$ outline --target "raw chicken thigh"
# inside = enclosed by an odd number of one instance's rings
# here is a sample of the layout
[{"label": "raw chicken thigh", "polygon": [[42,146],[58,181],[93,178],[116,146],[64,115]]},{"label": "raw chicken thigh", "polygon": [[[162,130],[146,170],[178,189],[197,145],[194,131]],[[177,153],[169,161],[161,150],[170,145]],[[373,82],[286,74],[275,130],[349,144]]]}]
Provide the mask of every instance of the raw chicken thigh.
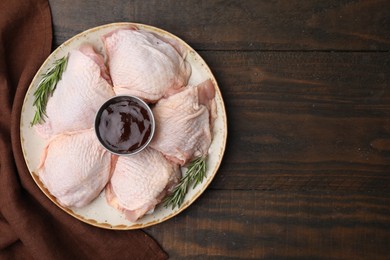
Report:
[{"label": "raw chicken thigh", "polygon": [[106,185],[110,177],[112,166],[111,154],[101,147],[96,138],[93,130],[83,130],[83,131],[59,135],[50,140],[44,150],[37,173],[42,182],[52,195],[56,197],[58,202],[65,207],[81,207],[86,205],[96,198]]},{"label": "raw chicken thigh", "polygon": [[147,148],[140,153],[130,156],[121,156],[119,157],[114,171],[110,181],[106,188],[106,197],[109,204],[120,211],[124,213],[126,218],[133,222],[140,218],[147,212],[151,210],[163,199],[166,194],[178,181],[181,175],[178,165],[174,165],[167,161],[161,153],[151,148]]},{"label": "raw chicken thigh", "polygon": [[156,125],[156,129],[154,137],[150,145],[153,148],[161,152],[170,160],[183,165],[188,161],[194,158],[206,156],[212,139],[211,130],[213,121],[216,116],[216,107],[214,99],[215,91],[212,81],[208,80],[196,86],[189,86],[185,88],[181,92],[159,101],[153,109]]},{"label": "raw chicken thigh", "polygon": [[119,95],[133,95],[150,102],[155,102],[161,98],[166,97],[179,91],[179,89],[187,84],[191,71],[191,66],[185,60],[186,53],[182,49],[180,45],[171,40],[167,40],[161,37],[146,31],[131,28],[114,31],[103,37],[104,43],[108,58],[108,65],[113,83],[115,93]]},{"label": "raw chicken thigh", "polygon": [[36,130],[42,137],[47,138],[60,133],[91,128],[93,125],[95,115],[100,106],[108,99],[115,95],[111,85],[109,84],[110,80],[107,70],[104,65],[104,61],[102,56],[96,53],[90,45],[84,45],[78,50],[74,50],[69,53],[68,63],[60,81],[59,81],[53,94],[48,101],[46,109],[46,113],[47,117],[44,123],[36,126]]}]

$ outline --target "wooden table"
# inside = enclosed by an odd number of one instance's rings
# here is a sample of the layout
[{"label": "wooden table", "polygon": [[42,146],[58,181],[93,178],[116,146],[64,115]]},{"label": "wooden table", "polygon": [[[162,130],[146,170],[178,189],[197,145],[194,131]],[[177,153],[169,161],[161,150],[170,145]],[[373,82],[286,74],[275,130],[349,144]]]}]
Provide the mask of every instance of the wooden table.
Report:
[{"label": "wooden table", "polygon": [[278,259],[286,257],[312,259],[389,259],[390,253],[390,1],[329,0],[259,1],[254,0],[220,1],[199,0],[171,1],[118,0],[108,1],[50,0],[54,25],[54,48],[75,34],[92,27],[112,22],[127,21],[149,24],[169,31],[185,40],[205,59],[214,73],[221,89],[227,110],[229,135],[226,152],[220,170],[209,188],[193,205],[173,219],[144,230],[159,241],[172,258],[232,257]]}]

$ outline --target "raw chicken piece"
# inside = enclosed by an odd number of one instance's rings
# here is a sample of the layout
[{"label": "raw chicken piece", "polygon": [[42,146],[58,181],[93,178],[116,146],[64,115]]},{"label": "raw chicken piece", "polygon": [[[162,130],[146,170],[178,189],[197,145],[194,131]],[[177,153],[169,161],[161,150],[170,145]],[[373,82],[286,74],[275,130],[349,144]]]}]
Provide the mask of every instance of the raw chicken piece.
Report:
[{"label": "raw chicken piece", "polygon": [[103,57],[95,52],[91,45],[84,45],[78,50],[74,50],[69,53],[68,63],[60,81],[59,81],[53,94],[48,101],[46,109],[47,118],[45,118],[45,122],[35,127],[37,131],[42,137],[47,138],[60,133],[71,131],[90,129],[93,125],[96,112],[106,100],[115,95],[111,85],[106,81],[110,79],[103,62]]},{"label": "raw chicken piece", "polygon": [[106,198],[109,204],[123,213],[128,220],[134,222],[141,217],[147,212],[154,209],[155,207],[178,181],[180,177],[180,171],[178,165],[169,163],[160,152],[150,148],[147,148],[140,153],[130,156],[121,156],[119,157],[110,181],[106,188]]},{"label": "raw chicken piece", "polygon": [[111,159],[111,154],[101,147],[96,138],[93,130],[86,130],[82,131],[58,135],[49,141],[43,152],[40,164],[37,171],[39,178],[52,195],[56,197],[58,202],[65,207],[81,207],[86,205],[92,201],[103,189],[109,180],[114,159]]},{"label": "raw chicken piece", "polygon": [[108,58],[108,64],[114,87],[115,93],[119,95],[133,95],[150,102],[155,102],[161,98],[168,96],[179,91],[179,89],[187,84],[191,71],[191,67],[185,60],[186,53],[180,44],[172,40],[168,40],[154,34],[133,28],[117,30],[110,33],[103,37],[104,44]]},{"label": "raw chicken piece", "polygon": [[197,157],[203,157],[208,154],[208,150],[212,140],[211,131],[213,121],[216,116],[216,107],[214,99],[215,89],[210,79],[196,86],[188,86],[182,91],[165,99],[160,100],[153,109],[156,125],[156,129],[154,137],[150,145],[153,148],[161,152],[170,160],[183,165],[188,161]]}]

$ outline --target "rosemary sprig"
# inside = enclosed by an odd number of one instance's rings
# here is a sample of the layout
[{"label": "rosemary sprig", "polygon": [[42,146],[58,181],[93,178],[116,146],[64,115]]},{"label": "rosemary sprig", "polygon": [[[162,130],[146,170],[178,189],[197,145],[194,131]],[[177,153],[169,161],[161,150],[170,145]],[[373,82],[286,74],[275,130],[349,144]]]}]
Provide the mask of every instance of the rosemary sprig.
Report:
[{"label": "rosemary sprig", "polygon": [[31,122],[31,126],[45,121],[44,117],[46,116],[46,107],[48,99],[53,93],[59,80],[61,79],[63,73],[66,68],[67,63],[68,59],[68,56],[64,56],[64,57],[55,61],[53,66],[44,74],[42,79],[39,83],[37,88],[34,94],[35,99],[34,100],[33,106],[36,106],[36,111],[33,119]]},{"label": "rosemary sprig", "polygon": [[206,176],[207,167],[206,162],[206,158],[200,157],[191,162],[188,167],[188,169],[185,175],[176,186],[171,194],[166,197],[163,202],[165,207],[172,206],[173,210],[176,206],[180,207],[183,202],[186,195],[189,187],[192,183],[194,189],[198,184],[202,183],[203,180]]}]

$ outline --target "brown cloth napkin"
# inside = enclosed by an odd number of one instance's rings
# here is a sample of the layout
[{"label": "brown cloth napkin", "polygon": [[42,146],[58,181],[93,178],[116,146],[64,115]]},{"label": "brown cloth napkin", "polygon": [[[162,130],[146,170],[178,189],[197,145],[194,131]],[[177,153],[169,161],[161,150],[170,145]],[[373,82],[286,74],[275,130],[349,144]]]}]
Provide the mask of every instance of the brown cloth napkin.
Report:
[{"label": "brown cloth napkin", "polygon": [[0,0],[0,7],[0,211],[0,259],[23,259],[27,258],[46,259],[164,259],[168,257],[155,241],[140,230],[126,231],[115,231],[102,229],[88,225],[72,217],[53,204],[38,188],[31,177],[24,160],[20,144],[20,135],[19,128],[21,108],[26,91],[34,75],[51,50],[52,30],[50,9],[47,0]]}]

